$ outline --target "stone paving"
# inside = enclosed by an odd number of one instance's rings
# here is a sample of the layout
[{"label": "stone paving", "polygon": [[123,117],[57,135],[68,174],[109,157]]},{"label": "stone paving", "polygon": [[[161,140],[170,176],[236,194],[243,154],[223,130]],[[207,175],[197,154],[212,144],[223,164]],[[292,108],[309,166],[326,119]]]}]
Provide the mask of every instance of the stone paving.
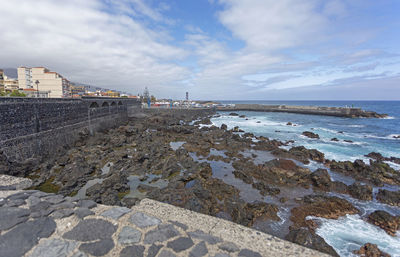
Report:
[{"label": "stone paving", "polygon": [[320,253],[236,224],[147,199],[142,200],[139,205],[130,208],[99,205],[90,200],[73,201],[71,198],[32,190],[24,191],[0,191],[0,257],[16,257],[20,256],[43,257],[69,256],[74,257],[99,256],[119,256],[123,257],[140,256],[155,257],[190,256],[194,257],[209,256],[221,257],[236,256],[256,257],[261,256],[325,256]]}]

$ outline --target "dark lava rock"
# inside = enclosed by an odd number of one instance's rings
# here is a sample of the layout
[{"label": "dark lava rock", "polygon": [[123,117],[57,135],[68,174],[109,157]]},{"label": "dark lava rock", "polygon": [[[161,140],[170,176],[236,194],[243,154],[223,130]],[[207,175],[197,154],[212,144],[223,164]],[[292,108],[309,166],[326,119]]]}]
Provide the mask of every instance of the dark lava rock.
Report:
[{"label": "dark lava rock", "polygon": [[355,160],[354,162],[346,161],[340,161],[338,162],[333,160],[329,164],[331,170],[335,172],[341,173],[352,177],[356,179],[356,180],[369,182],[376,186],[382,186],[386,183],[387,184],[396,185],[400,185],[400,173],[392,168],[387,164],[383,162],[370,160],[369,165],[365,164],[362,160]]},{"label": "dark lava rock", "polygon": [[188,249],[194,245],[194,244],[191,238],[187,237],[181,237],[167,243],[167,247],[171,248],[172,249],[176,252],[180,252],[185,250]]},{"label": "dark lava rock", "polygon": [[255,252],[251,250],[247,249],[242,249],[238,254],[239,257],[263,257],[257,252]]},{"label": "dark lava rock", "polygon": [[400,217],[395,217],[384,211],[378,210],[371,213],[368,217],[368,222],[369,222],[385,230],[388,234],[392,236],[396,236],[396,232],[400,227]]},{"label": "dark lava rock", "polygon": [[320,139],[319,135],[315,133],[309,131],[305,131],[301,134],[303,135],[310,138],[316,139]]},{"label": "dark lava rock", "polygon": [[331,187],[332,182],[329,174],[327,170],[325,169],[318,169],[312,173],[311,176],[312,183],[314,187],[320,190],[325,191],[329,191]]},{"label": "dark lava rock", "polygon": [[4,207],[0,208],[0,231],[8,230],[9,229],[20,223],[24,222],[28,219],[31,212],[29,210],[20,208],[12,207]]},{"label": "dark lava rock", "polygon": [[[121,257],[133,257],[131,256],[138,257],[143,257],[145,248],[146,247],[138,245],[135,245],[126,247],[121,251],[120,256]],[[148,256],[155,256],[155,254],[151,255],[153,254],[150,254],[150,248]],[[157,254],[158,252],[161,247],[159,249],[158,247]],[[153,249],[152,253],[155,251]]]},{"label": "dark lava rock", "polygon": [[343,140],[344,142],[351,143],[355,143],[351,140]]},{"label": "dark lava rock", "polygon": [[56,224],[53,219],[47,217],[45,218],[41,218],[31,221],[26,222],[19,225],[14,228],[0,237],[0,256],[14,257],[18,257],[22,256],[38,243],[41,238],[46,238],[52,235],[56,228]]},{"label": "dark lava rock", "polygon": [[313,216],[326,218],[331,219],[336,219],[347,214],[355,214],[359,212],[351,203],[344,199],[336,197],[318,196],[310,195],[303,198],[301,206],[293,208],[291,211],[291,215],[290,219],[293,223],[294,228],[304,227],[308,226],[305,218],[308,216]]},{"label": "dark lava rock", "polygon": [[294,125],[290,122],[289,121],[286,125],[290,126]]},{"label": "dark lava rock", "polygon": [[239,116],[239,114],[235,113],[230,113],[229,116]]},{"label": "dark lava rock", "polygon": [[333,256],[339,256],[331,246],[325,242],[323,238],[305,228],[300,228],[298,229],[293,229],[286,235],[285,239],[294,243],[326,253],[327,253]]},{"label": "dark lava rock", "polygon": [[221,127],[222,130],[227,130],[227,125],[226,124],[222,124]]},{"label": "dark lava rock", "polygon": [[246,116],[244,115],[240,115],[239,118],[246,118]]},{"label": "dark lava rock", "polygon": [[90,241],[110,238],[114,234],[117,229],[113,224],[107,221],[100,219],[88,219],[82,221],[70,231],[64,233],[63,237],[66,239],[81,241],[85,242]]},{"label": "dark lava rock", "polygon": [[89,243],[85,243],[80,246],[79,249],[80,250],[91,255],[96,256],[102,256],[106,254],[112,249],[114,248],[114,243],[112,239],[110,238],[106,239],[103,239],[99,241]]},{"label": "dark lava rock", "polygon": [[355,198],[366,201],[372,200],[372,186],[368,185],[362,185],[358,182],[356,182],[354,183],[348,187],[349,192],[352,197]]},{"label": "dark lava rock", "polygon": [[366,257],[391,257],[390,255],[386,253],[381,251],[376,244],[366,243],[366,244],[362,246],[359,250],[352,252],[354,253],[361,256]]},{"label": "dark lava rock", "polygon": [[379,189],[378,193],[376,197],[378,201],[394,206],[400,206],[400,191],[391,191],[383,189]]},{"label": "dark lava rock", "polygon": [[339,139],[335,138],[332,138],[331,141],[338,142],[339,142]]}]

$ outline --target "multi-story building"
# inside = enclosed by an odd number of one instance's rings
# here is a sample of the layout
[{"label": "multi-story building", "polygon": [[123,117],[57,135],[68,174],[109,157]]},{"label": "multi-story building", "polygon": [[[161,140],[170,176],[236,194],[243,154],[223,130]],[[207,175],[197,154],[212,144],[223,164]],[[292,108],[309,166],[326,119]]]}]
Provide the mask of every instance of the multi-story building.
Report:
[{"label": "multi-story building", "polygon": [[32,69],[31,68],[23,67],[19,67],[17,70],[19,88],[24,89],[29,89],[33,88],[32,71]]},{"label": "multi-story building", "polygon": [[5,74],[4,77],[4,82],[3,82],[5,92],[6,91],[11,91],[18,90],[19,88],[19,84],[18,80],[13,78],[8,78]]},{"label": "multi-story building", "polygon": [[71,93],[72,97],[80,97],[86,94],[86,87],[84,86],[75,85],[71,85]]},{"label": "multi-story building", "polygon": [[46,91],[49,93],[49,97],[54,98],[58,98],[71,97],[70,82],[59,74],[55,72],[52,72],[47,69],[43,67],[28,68],[24,67],[18,67],[18,79],[20,88],[25,89],[31,89],[33,88],[40,91]]}]

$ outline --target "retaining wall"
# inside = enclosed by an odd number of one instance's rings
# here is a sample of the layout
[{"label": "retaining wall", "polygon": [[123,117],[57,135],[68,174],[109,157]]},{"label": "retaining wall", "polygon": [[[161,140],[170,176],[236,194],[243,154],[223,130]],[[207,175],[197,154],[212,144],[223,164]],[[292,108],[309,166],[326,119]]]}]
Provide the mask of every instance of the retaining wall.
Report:
[{"label": "retaining wall", "polygon": [[140,108],[140,104],[136,99],[114,98],[98,98],[86,97],[88,98],[76,99],[38,98],[0,98],[0,150],[6,155],[8,159],[16,161],[23,161],[31,157],[35,157],[45,158],[70,147],[81,137],[105,129],[118,125],[127,120],[128,112],[128,106],[131,111]]}]

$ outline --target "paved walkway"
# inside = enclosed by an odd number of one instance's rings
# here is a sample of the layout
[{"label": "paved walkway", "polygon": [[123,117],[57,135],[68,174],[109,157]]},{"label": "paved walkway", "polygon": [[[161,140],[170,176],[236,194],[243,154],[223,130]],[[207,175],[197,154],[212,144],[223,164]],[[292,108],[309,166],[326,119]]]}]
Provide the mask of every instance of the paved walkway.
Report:
[{"label": "paved walkway", "polygon": [[206,256],[224,257],[229,256],[327,256],[320,253],[228,221],[179,208],[166,204],[147,199],[142,200],[140,204],[130,208],[99,205],[90,200],[73,201],[71,198],[53,194],[49,194],[34,190],[10,190],[5,186],[6,191],[0,191],[0,256],[6,257],[21,256],[49,257],[64,256],[82,257],[89,256],[146,256],[150,257],[191,256],[195,257]]}]

